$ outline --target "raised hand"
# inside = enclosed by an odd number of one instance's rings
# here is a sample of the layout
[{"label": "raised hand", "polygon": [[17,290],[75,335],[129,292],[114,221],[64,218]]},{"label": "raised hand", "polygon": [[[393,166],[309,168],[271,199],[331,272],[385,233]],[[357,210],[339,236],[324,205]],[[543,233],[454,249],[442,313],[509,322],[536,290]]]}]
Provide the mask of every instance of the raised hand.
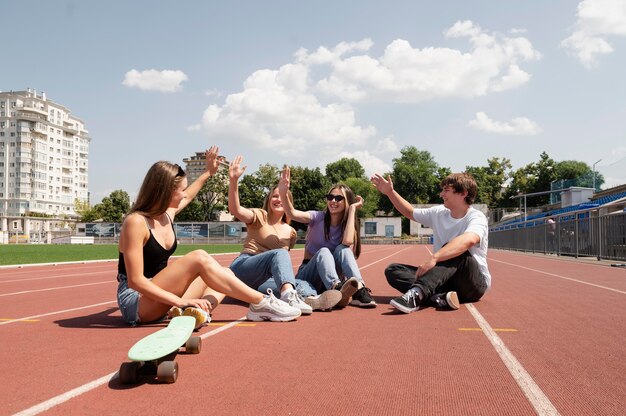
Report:
[{"label": "raised hand", "polygon": [[216,146],[211,146],[210,150],[207,150],[205,154],[206,160],[206,169],[212,177],[216,173],[219,167],[220,162],[218,156],[219,148]]},{"label": "raised hand", "polygon": [[280,194],[281,193],[285,193],[289,190],[290,186],[290,169],[289,167],[285,165],[282,172],[281,171],[281,175],[278,186]]},{"label": "raised hand", "polygon": [[380,192],[388,196],[394,192],[392,180],[390,175],[388,175],[386,180],[381,174],[375,174],[369,179],[377,189]]},{"label": "raised hand", "polygon": [[354,207],[355,210],[357,210],[363,207],[364,203],[364,199],[359,195],[356,196],[356,201],[350,205],[350,208]]},{"label": "raised hand", "polygon": [[242,158],[242,156],[237,156],[231,163],[229,167],[229,176],[231,180],[237,180],[242,176],[245,171],[247,167],[247,165],[241,166]]}]

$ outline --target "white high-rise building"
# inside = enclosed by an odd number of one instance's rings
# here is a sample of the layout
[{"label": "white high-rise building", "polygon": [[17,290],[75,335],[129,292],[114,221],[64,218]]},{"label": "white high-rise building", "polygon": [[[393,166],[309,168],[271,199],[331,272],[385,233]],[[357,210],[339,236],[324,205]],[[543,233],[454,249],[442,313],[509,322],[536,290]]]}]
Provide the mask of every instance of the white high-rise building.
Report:
[{"label": "white high-rise building", "polygon": [[82,120],[72,115],[69,109],[47,99],[45,93],[38,95],[36,91],[30,88],[25,91],[0,92],[0,215],[9,216],[44,214],[58,217],[62,216],[75,217],[75,200],[88,202],[88,159],[90,138]]}]

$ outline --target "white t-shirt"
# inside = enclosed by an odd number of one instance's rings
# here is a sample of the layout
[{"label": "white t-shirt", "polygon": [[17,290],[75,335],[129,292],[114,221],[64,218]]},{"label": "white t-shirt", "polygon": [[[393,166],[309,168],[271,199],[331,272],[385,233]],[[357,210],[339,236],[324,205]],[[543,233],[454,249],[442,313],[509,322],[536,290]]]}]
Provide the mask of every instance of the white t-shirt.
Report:
[{"label": "white t-shirt", "polygon": [[478,264],[481,275],[489,288],[491,284],[491,276],[488,269],[487,264],[488,232],[488,224],[486,216],[480,211],[471,206],[464,218],[456,219],[451,216],[450,210],[441,205],[428,208],[415,208],[413,211],[413,216],[416,221],[432,229],[433,233],[434,252],[439,251],[443,245],[447,243],[454,238],[466,232],[471,232],[477,234],[480,239],[479,243],[469,248],[469,252]]}]

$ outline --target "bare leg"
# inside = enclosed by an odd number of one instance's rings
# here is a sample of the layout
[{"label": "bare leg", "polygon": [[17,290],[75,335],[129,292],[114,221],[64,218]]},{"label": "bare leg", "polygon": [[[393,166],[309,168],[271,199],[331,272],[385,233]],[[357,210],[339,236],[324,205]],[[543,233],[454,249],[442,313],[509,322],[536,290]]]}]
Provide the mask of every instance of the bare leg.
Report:
[{"label": "bare leg", "polygon": [[[213,289],[212,296],[216,293],[227,295],[244,302],[256,304],[263,299],[263,295],[247,286],[234,275],[230,269],[222,266],[206,252],[202,250],[195,250],[170,264],[153,278],[152,282],[163,289],[182,297],[199,275],[206,287]],[[158,319],[166,313],[172,305],[165,305],[142,295],[139,304],[139,315],[141,320],[147,322]],[[194,293],[201,287],[196,284],[193,289]]]}]

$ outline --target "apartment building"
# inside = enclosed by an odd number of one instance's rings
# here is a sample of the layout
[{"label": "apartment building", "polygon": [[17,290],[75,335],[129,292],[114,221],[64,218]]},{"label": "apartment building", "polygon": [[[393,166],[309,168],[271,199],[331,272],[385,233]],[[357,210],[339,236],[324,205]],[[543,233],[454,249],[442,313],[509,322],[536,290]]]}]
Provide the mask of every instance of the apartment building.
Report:
[{"label": "apartment building", "polygon": [[71,114],[69,109],[48,99],[45,93],[37,94],[36,90],[30,88],[25,91],[0,92],[0,216],[18,216],[35,214],[75,217],[74,206],[76,199],[88,202],[88,159],[90,138],[83,121]]}]

